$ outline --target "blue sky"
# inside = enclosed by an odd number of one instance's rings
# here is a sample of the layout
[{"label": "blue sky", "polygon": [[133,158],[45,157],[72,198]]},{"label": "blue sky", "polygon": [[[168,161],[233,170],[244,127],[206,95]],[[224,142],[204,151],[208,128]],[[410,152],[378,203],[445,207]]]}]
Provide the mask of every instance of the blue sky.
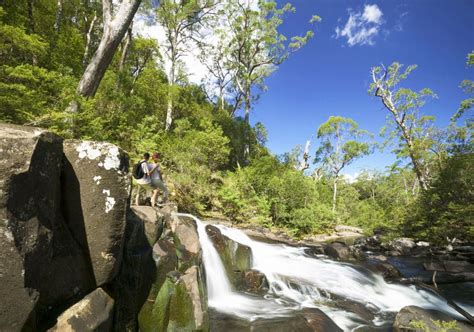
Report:
[{"label": "blue sky", "polygon": [[[417,90],[428,86],[440,97],[423,107],[424,114],[436,115],[438,126],[446,126],[451,116],[466,96],[458,87],[462,79],[474,79],[474,69],[467,69],[466,55],[474,49],[474,0],[438,0],[386,1],[370,2],[331,0],[295,0],[291,2],[296,8],[296,13],[287,16],[280,31],[287,36],[301,34],[310,27],[308,21],[313,14],[320,15],[323,21],[317,24],[315,36],[308,44],[289,59],[265,82],[269,90],[261,95],[251,114],[251,122],[263,122],[268,131],[268,147],[275,155],[290,151],[297,144],[303,144],[331,114],[354,118],[362,128],[377,134],[384,124],[387,113],[382,107],[380,101],[367,93],[370,82],[370,68],[380,64],[389,64],[396,61],[406,64],[418,64],[417,68],[403,86]],[[345,173],[354,174],[363,169],[382,169],[394,161],[394,157],[388,151],[383,153],[378,152],[356,162],[347,168]],[[314,141],[311,153],[315,150]]]}]

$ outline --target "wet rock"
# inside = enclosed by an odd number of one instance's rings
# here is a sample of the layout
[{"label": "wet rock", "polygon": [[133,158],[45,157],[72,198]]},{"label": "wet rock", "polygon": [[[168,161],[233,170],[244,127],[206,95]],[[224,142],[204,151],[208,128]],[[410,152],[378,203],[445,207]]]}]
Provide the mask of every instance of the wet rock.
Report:
[{"label": "wet rock", "polygon": [[64,165],[63,184],[65,188],[63,208],[66,218],[76,240],[82,247],[84,251],[89,253],[94,274],[97,285],[102,285],[111,281],[117,274],[121,259],[126,217],[130,188],[130,177],[128,173],[128,156],[116,146],[108,143],[71,140],[65,140],[64,145]]},{"label": "wet rock", "polygon": [[[442,312],[435,310],[429,310],[414,306],[408,306],[403,308],[402,308],[396,316],[393,326],[394,331],[417,331],[419,330],[424,331],[420,327],[416,328],[414,327],[424,325],[426,330],[431,331],[436,331],[440,330],[440,326],[437,326],[436,321],[445,322],[453,322],[454,320],[452,317]],[[457,320],[456,325],[458,331],[472,331],[472,328],[466,323]]]},{"label": "wet rock", "polygon": [[206,231],[209,237],[220,256],[232,284],[236,289],[241,289],[246,282],[242,279],[245,275],[244,271],[250,270],[252,265],[252,255],[251,250],[249,247],[236,242],[223,235],[217,227],[210,225],[206,225]]},{"label": "wet rock", "polygon": [[138,320],[139,322],[139,330],[143,332],[162,331],[166,331],[168,326],[170,311],[170,303],[171,297],[175,289],[175,283],[172,278],[166,278],[164,282],[159,289],[159,290],[154,299],[148,299],[139,314]]},{"label": "wet rock", "polygon": [[114,326],[114,331],[138,331],[137,317],[139,312],[147,298],[149,293],[156,278],[156,266],[153,257],[152,248],[149,243],[146,234],[146,225],[142,220],[132,219],[127,219],[124,240],[124,252],[121,266],[118,274],[110,286],[110,291],[113,293],[116,300]]},{"label": "wet rock", "polygon": [[94,287],[93,276],[89,267],[87,256],[76,244],[61,212],[61,201],[64,190],[61,186],[62,138],[42,129],[37,128],[0,124],[0,298],[0,330],[15,330],[28,329],[35,330],[49,311],[61,310],[65,303],[81,297],[91,291]]},{"label": "wet rock", "polygon": [[466,261],[437,261],[433,262],[428,262],[423,264],[424,268],[429,271],[443,271],[451,273],[474,273],[474,265]]},{"label": "wet rock", "polygon": [[250,331],[266,332],[313,331],[321,332],[332,331],[337,332],[342,330],[326,315],[318,309],[314,308],[310,308],[297,312],[289,313],[288,316],[265,319],[258,319],[251,322],[240,318],[222,313],[212,310],[210,314],[211,320],[211,331],[242,332],[252,332]]},{"label": "wet rock", "polygon": [[242,281],[240,286],[238,289],[246,292],[255,294],[262,295],[268,292],[269,286],[268,281],[265,275],[259,271],[253,270],[250,270],[242,272]]},{"label": "wet rock", "polygon": [[201,248],[197,231],[197,227],[195,222],[192,218],[179,217],[172,215],[170,219],[170,228],[172,233],[180,264],[180,271],[183,272],[190,267],[199,263]]},{"label": "wet rock", "polygon": [[168,327],[168,331],[199,330],[208,330],[209,326],[209,320],[207,308],[207,297],[203,285],[202,277],[197,266],[193,266],[188,269],[178,282],[170,302],[170,321]]},{"label": "wet rock", "polygon": [[49,330],[50,332],[57,331],[65,332],[82,331],[93,331],[102,332],[111,331],[112,327],[114,300],[104,291],[100,288],[98,288],[60,315],[55,326]]},{"label": "wet rock", "polygon": [[145,233],[149,243],[152,247],[161,236],[163,232],[164,228],[164,222],[165,218],[163,213],[162,213],[156,208],[149,206],[130,206],[130,213],[127,219],[139,220],[144,224],[145,228]]},{"label": "wet rock", "polygon": [[343,243],[339,242],[334,242],[329,244],[328,244],[325,249],[325,254],[330,257],[335,259],[342,260],[349,260],[354,258],[350,249],[350,247]]},{"label": "wet rock", "polygon": [[382,275],[386,279],[397,279],[402,277],[401,273],[395,266],[388,262],[386,257],[381,255],[373,256],[368,259],[368,263],[366,266],[372,271]]}]

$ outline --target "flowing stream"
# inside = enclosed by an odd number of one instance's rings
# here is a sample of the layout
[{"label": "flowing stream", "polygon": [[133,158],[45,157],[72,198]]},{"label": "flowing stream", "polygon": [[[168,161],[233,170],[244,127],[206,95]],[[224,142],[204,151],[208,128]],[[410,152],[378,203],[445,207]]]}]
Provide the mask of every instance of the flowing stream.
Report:
[{"label": "flowing stream", "polygon": [[[250,247],[252,252],[252,269],[262,272],[269,282],[269,290],[265,297],[259,297],[235,291],[232,288],[219,255],[205,231],[205,224],[192,215],[179,213],[178,216],[190,217],[196,221],[203,254],[207,285],[209,306],[220,312],[236,316],[251,321],[261,318],[271,318],[288,315],[297,310],[307,307],[320,309],[345,331],[349,331],[363,325],[376,326],[391,325],[394,316],[403,306],[414,305],[429,309],[435,309],[443,311],[458,319],[464,318],[446,304],[445,300],[429,292],[415,287],[388,283],[380,276],[357,266],[320,257],[316,258],[308,256],[302,247],[295,247],[279,244],[268,244],[253,240],[240,230],[220,225],[213,225],[220,229],[221,233],[234,241]],[[356,313],[338,307],[337,301],[341,299],[346,299],[358,306],[362,306],[374,315],[374,319],[368,322]]]}]

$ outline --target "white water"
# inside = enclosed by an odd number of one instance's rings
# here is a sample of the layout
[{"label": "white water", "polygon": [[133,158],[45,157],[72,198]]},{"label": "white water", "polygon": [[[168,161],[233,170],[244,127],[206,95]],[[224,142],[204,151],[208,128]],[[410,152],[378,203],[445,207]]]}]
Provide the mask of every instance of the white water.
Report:
[{"label": "white water", "polygon": [[221,312],[238,316],[250,320],[280,316],[305,307],[315,307],[323,311],[346,332],[364,324],[364,320],[354,313],[335,308],[334,297],[345,298],[363,305],[376,315],[372,325],[382,325],[387,322],[386,316],[397,312],[404,306],[413,305],[445,311],[458,319],[463,319],[460,315],[446,304],[444,300],[426,291],[414,287],[386,283],[382,277],[368,271],[361,271],[352,265],[321,258],[319,259],[309,257],[304,253],[304,249],[277,244],[267,244],[252,240],[242,231],[215,224],[226,237],[252,248],[253,268],[265,274],[270,286],[269,292],[264,299],[233,291],[220,258],[205,230],[205,225],[196,217],[186,214],[177,214],[192,218],[197,222],[199,236],[202,248],[208,291],[209,306]]}]

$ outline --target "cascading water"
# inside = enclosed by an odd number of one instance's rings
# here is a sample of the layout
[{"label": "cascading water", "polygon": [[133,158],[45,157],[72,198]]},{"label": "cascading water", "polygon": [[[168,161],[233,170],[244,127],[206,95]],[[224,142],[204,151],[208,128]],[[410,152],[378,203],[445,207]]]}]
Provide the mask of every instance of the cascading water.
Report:
[{"label": "cascading water", "polygon": [[[246,234],[239,230],[220,225],[213,225],[219,228],[222,234],[235,241],[252,248],[253,268],[265,274],[270,286],[267,296],[261,298],[233,291],[219,255],[206,233],[205,226],[198,218],[187,214],[177,214],[192,218],[196,221],[202,249],[207,282],[209,306],[221,312],[237,316],[251,321],[260,318],[269,318],[286,315],[296,310],[306,307],[318,308],[327,314],[338,326],[347,331],[368,323],[377,326],[389,323],[395,313],[405,306],[414,305],[443,311],[458,319],[464,318],[446,304],[444,300],[428,292],[415,287],[386,283],[382,277],[349,264],[322,258],[313,258],[305,254],[304,249],[278,244],[267,244],[252,240]],[[375,318],[372,322],[366,322],[363,318],[352,312],[337,308],[337,298],[347,299],[365,307],[373,313]]]}]

